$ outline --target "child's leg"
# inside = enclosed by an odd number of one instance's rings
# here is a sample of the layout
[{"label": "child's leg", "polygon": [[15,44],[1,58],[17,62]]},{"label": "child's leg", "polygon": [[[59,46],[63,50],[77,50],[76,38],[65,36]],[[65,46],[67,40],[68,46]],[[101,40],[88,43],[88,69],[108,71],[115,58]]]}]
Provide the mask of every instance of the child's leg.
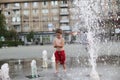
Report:
[{"label": "child's leg", "polygon": [[63,68],[66,73],[66,62],[65,64],[66,58],[65,51],[62,51],[61,54],[62,57],[61,62],[63,64]]},{"label": "child's leg", "polygon": [[66,73],[66,64],[63,64],[63,68]]},{"label": "child's leg", "polygon": [[56,67],[56,74],[58,71],[59,65],[57,61],[55,65]]}]

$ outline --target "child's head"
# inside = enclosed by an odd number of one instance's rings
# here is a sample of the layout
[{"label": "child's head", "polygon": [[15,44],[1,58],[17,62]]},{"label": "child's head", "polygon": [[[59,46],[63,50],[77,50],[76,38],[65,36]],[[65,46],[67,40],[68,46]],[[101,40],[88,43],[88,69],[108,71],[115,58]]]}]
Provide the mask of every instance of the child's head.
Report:
[{"label": "child's head", "polygon": [[58,38],[62,38],[62,33],[64,32],[60,29],[57,29],[56,32],[56,37]]}]

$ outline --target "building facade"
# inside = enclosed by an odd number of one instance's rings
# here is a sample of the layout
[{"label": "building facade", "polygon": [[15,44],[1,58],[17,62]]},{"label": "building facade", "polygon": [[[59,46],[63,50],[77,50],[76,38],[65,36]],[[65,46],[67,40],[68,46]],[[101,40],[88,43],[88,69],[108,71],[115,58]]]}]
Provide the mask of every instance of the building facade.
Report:
[{"label": "building facade", "polygon": [[71,31],[72,25],[73,25],[73,21],[76,21],[71,19],[70,18],[71,15],[69,9],[71,7],[72,3],[72,1],[64,0],[0,0],[0,9],[5,16],[6,17],[7,29],[9,30],[13,29],[22,34],[25,35],[25,33],[31,32],[32,31],[37,33],[35,34],[39,34],[35,36],[41,37],[40,36],[40,34],[43,38],[42,32],[43,34],[47,33],[45,34],[49,34],[44,36],[47,36],[48,38],[50,32],[50,35],[56,28],[60,28],[65,31]]},{"label": "building facade", "polygon": [[[4,14],[6,18],[7,28],[9,30],[13,29],[20,33],[20,38],[25,41],[26,41],[26,35],[27,33],[32,31],[35,32],[35,38],[39,40],[41,42],[45,41],[46,42],[52,42],[54,35],[53,36],[54,32],[53,31],[57,28],[62,28],[60,29],[64,30],[65,34],[64,33],[66,41],[70,41],[71,39],[71,35],[69,35],[69,34],[74,27],[75,23],[80,19],[75,16],[75,12],[74,11],[76,10],[73,4],[74,0],[0,0],[0,11]],[[104,13],[105,11],[104,17],[105,15],[104,19],[108,14],[108,13],[112,11],[114,15],[114,13],[116,10],[117,9],[116,4],[116,0],[111,0],[111,2],[107,1],[109,0],[102,0],[101,4],[102,8],[101,8]],[[107,3],[109,2],[109,4]],[[109,6],[110,5],[112,6]]]}]

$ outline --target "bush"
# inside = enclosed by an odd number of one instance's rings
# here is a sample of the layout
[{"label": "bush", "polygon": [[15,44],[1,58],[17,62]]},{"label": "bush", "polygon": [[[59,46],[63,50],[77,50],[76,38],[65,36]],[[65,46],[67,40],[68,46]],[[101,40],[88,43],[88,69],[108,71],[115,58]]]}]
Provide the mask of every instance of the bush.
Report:
[{"label": "bush", "polygon": [[0,41],[0,49],[2,47],[2,43]]},{"label": "bush", "polygon": [[5,46],[12,47],[13,46],[24,45],[24,43],[20,41],[3,41],[5,42],[1,41],[0,42],[0,47]]}]

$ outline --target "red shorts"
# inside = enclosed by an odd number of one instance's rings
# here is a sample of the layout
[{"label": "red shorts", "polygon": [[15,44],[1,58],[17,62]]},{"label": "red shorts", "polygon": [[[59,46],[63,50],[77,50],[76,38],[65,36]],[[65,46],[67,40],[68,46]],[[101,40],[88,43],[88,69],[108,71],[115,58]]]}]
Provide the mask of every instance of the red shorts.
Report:
[{"label": "red shorts", "polygon": [[66,57],[65,52],[64,50],[60,51],[56,51],[55,54],[55,59],[56,63],[60,62],[60,64],[65,64]]}]

